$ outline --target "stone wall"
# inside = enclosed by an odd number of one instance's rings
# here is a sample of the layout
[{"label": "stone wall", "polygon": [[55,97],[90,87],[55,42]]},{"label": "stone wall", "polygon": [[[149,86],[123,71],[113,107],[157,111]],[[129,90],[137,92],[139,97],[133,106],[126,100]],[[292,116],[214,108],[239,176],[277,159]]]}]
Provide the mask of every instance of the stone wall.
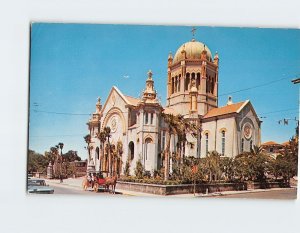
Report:
[{"label": "stone wall", "polygon": [[290,184],[287,182],[256,182],[248,181],[247,183],[246,181],[248,189],[262,189],[279,188],[286,188],[290,187]]},{"label": "stone wall", "polygon": [[[167,195],[186,194],[190,194],[194,193],[194,184],[169,185],[147,184],[130,182],[118,181],[117,184],[117,189],[121,189],[133,191],[153,194],[160,195]],[[229,191],[239,191],[251,189],[256,189],[279,188],[284,188],[289,187],[289,183],[277,182],[267,182],[263,183],[255,182],[241,182],[239,183],[229,183],[207,184],[196,184],[195,189],[196,193],[203,193],[201,194],[209,193]]]},{"label": "stone wall", "polygon": [[[118,181],[117,186],[118,189],[130,190],[131,191],[148,193],[160,195],[169,195],[184,194],[193,193],[194,191],[194,186],[193,184],[171,185],[164,185],[148,184],[129,182]],[[224,183],[222,184],[196,184],[195,189],[197,194],[198,193],[210,193],[217,192],[230,191],[247,190],[247,184],[245,183]]]}]

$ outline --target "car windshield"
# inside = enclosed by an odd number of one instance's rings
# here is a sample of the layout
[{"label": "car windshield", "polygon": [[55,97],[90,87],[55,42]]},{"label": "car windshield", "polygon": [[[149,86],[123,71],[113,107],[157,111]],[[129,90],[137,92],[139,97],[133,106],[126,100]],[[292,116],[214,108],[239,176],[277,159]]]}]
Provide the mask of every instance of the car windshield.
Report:
[{"label": "car windshield", "polygon": [[28,180],[28,185],[31,186],[46,186],[46,184],[44,180]]}]

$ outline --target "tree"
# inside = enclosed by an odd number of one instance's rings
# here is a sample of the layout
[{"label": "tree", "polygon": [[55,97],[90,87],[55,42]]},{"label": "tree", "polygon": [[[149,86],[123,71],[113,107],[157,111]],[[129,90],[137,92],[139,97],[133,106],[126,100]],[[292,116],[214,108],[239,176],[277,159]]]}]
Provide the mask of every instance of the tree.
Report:
[{"label": "tree", "polygon": [[134,172],[135,172],[135,176],[139,179],[142,179],[143,177],[144,172],[144,168],[142,164],[141,158],[140,157],[136,163],[136,166]]},{"label": "tree", "polygon": [[297,137],[294,137],[290,139],[289,143],[285,148],[284,152],[283,152],[282,156],[278,157],[278,159],[281,163],[283,165],[279,168],[282,170],[280,170],[282,175],[287,182],[289,182],[289,179],[298,174],[298,141]]},{"label": "tree", "polygon": [[234,160],[233,158],[225,157],[224,158],[220,158],[220,167],[221,171],[224,175],[225,176],[225,180],[229,180],[229,181],[233,180],[234,176],[234,171],[235,169],[234,164]]},{"label": "tree", "polygon": [[78,156],[77,151],[69,150],[68,152],[62,155],[64,160],[64,161],[68,162],[81,161],[81,157]]},{"label": "tree", "polygon": [[162,117],[167,125],[166,145],[166,147],[164,151],[165,163],[165,169],[164,176],[164,180],[168,180],[169,176],[169,171],[170,153],[170,149],[171,135],[174,135],[180,131],[178,130],[182,127],[179,127],[180,123],[180,119],[178,119],[182,116],[175,116],[171,114],[168,114],[162,113]]},{"label": "tree", "polygon": [[55,158],[54,159],[53,168],[54,177],[58,177],[58,168],[59,154],[58,145],[51,147],[50,150],[51,157]]},{"label": "tree", "polygon": [[111,150],[110,139],[111,135],[111,131],[110,127],[105,127],[104,129],[104,133],[107,140],[108,146],[108,157],[109,171],[109,175],[111,178],[112,174],[112,165]]},{"label": "tree", "polygon": [[210,151],[204,159],[204,168],[206,172],[204,173],[209,174],[209,182],[211,182],[213,180],[217,180],[220,178],[221,174],[220,163],[220,159],[221,155],[216,151]]},{"label": "tree", "polygon": [[125,164],[124,171],[124,175],[128,177],[129,175],[130,177],[130,156],[128,156],[128,157]]},{"label": "tree", "polygon": [[60,150],[60,175],[62,175],[62,165],[63,159],[62,154],[62,150],[64,146],[65,145],[61,142],[58,143],[58,147]]},{"label": "tree", "polygon": [[106,139],[106,135],[104,131],[99,132],[101,133],[97,133],[97,138],[99,139],[100,143],[101,152],[99,170],[101,171],[105,170],[104,164],[105,166],[106,161],[104,153],[104,146]]},{"label": "tree", "polygon": [[84,136],[84,139],[87,144],[87,147],[89,159],[89,162],[91,158],[90,154],[91,146],[90,148],[91,139],[91,135],[90,134],[86,134],[88,135]]},{"label": "tree", "polygon": [[34,151],[29,149],[28,154],[28,156],[27,169],[29,173],[36,172],[38,172],[45,173],[48,165],[48,161],[46,157],[41,154],[37,153]]},{"label": "tree", "polygon": [[169,172],[170,152],[170,148],[171,136],[174,135],[180,135],[179,138],[180,138],[180,142],[185,142],[186,140],[186,135],[189,134],[194,137],[198,136],[199,129],[200,129],[195,122],[190,121],[186,119],[181,115],[177,115],[175,116],[172,114],[168,114],[162,113],[162,117],[167,125],[166,146],[165,151],[164,149],[165,166],[164,179],[167,180],[169,179]]}]

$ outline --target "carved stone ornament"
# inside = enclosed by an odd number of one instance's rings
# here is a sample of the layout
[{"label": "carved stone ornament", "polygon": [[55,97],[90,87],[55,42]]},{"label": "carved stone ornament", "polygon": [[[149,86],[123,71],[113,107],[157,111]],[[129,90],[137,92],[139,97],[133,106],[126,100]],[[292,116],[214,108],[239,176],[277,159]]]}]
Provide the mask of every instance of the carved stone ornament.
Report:
[{"label": "carved stone ornament", "polygon": [[113,133],[116,132],[117,128],[117,119],[114,115],[111,119],[111,130]]},{"label": "carved stone ornament", "polygon": [[243,127],[243,132],[244,136],[246,139],[250,139],[252,136],[252,130],[253,132],[251,124],[247,123],[245,123]]}]

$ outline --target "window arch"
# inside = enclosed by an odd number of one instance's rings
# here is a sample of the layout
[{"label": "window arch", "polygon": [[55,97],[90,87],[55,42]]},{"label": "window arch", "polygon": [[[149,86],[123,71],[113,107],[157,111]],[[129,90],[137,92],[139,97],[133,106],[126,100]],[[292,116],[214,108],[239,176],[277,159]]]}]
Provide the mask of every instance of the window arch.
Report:
[{"label": "window arch", "polygon": [[196,86],[199,91],[200,81],[200,73],[197,73]]},{"label": "window arch", "polygon": [[153,142],[151,138],[149,137],[145,139],[145,158],[144,156],[145,160],[148,160],[148,154],[149,144]]},{"label": "window arch", "polygon": [[244,152],[244,138],[242,138],[241,143],[241,152]]},{"label": "window arch", "polygon": [[175,83],[174,88],[175,86],[174,90],[174,93],[177,92],[178,88],[178,76],[175,76]]},{"label": "window arch", "polygon": [[226,135],[225,130],[224,130],[220,133],[222,133],[222,152],[221,153],[223,157],[225,154],[225,133]]},{"label": "window arch", "polygon": [[171,92],[173,95],[174,91],[174,77],[172,77],[172,83]]},{"label": "window arch", "polygon": [[95,159],[96,157],[99,161],[99,147],[96,147],[95,153],[96,153]]},{"label": "window arch", "polygon": [[206,157],[208,154],[208,142],[209,144],[208,137],[208,133],[205,133],[205,137],[206,149]]},{"label": "window arch", "polygon": [[185,91],[189,89],[190,77],[190,73],[188,73],[186,74],[185,85]]},{"label": "window arch", "polygon": [[129,152],[128,155],[130,160],[133,160],[134,158],[134,145],[133,141],[130,141],[128,145]]}]

